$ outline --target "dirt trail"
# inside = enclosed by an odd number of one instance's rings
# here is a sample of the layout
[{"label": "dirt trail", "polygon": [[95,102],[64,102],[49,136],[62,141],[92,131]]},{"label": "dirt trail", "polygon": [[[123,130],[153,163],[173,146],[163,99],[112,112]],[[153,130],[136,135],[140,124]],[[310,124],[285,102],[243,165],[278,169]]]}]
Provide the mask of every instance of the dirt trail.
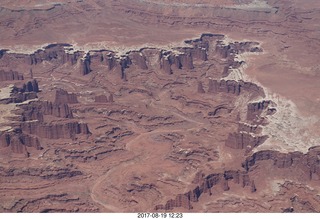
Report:
[{"label": "dirt trail", "polygon": [[[123,161],[119,162],[119,164],[113,167],[95,181],[93,186],[91,190],[91,197],[93,201],[103,206],[107,210],[113,212],[120,212],[120,208],[115,206],[110,203],[106,203],[105,199],[101,190],[106,187],[108,179],[111,180],[120,175],[124,176],[127,171],[129,165],[137,165],[135,166],[144,165],[146,162],[150,167],[152,164],[156,164],[163,161],[162,159],[165,154],[163,152],[164,149],[158,150],[154,147],[155,145],[154,140],[152,140],[152,136],[162,133],[183,132],[195,130],[199,129],[208,124],[201,122],[188,118],[180,113],[172,111],[169,107],[162,107],[157,104],[153,106],[158,108],[183,119],[191,123],[195,124],[195,126],[187,129],[183,128],[175,129],[162,128],[158,129],[148,132],[142,133],[137,136],[129,141],[126,145],[126,150],[132,152],[133,157]],[[150,105],[154,105],[153,101]],[[170,148],[166,149],[170,151]],[[125,183],[122,180],[121,183]],[[112,185],[112,183],[109,184]]]}]

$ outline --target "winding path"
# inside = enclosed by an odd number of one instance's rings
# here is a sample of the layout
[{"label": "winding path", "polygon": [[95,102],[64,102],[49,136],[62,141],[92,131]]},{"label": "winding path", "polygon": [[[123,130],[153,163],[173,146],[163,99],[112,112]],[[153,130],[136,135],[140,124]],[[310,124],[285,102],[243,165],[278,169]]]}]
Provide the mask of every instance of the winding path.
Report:
[{"label": "winding path", "polygon": [[158,129],[148,132],[142,133],[137,136],[129,141],[126,145],[126,149],[132,153],[133,157],[126,160],[120,162],[115,166],[110,169],[103,175],[98,178],[94,183],[91,190],[91,197],[93,201],[101,205],[106,209],[111,212],[121,212],[121,209],[117,207],[111,203],[106,203],[103,196],[104,194],[98,189],[106,186],[106,182],[108,178],[113,179],[112,174],[115,173],[121,174],[130,165],[136,165],[144,163],[147,160],[154,161],[163,155],[161,150],[160,153],[152,147],[145,147],[146,141],[151,145],[155,144],[149,140],[155,134],[165,133],[180,132],[185,132],[198,129],[206,124],[187,117],[178,112],[175,112],[171,109],[167,107],[166,108],[152,102],[150,105],[154,105],[159,109],[163,110],[167,112],[181,118],[186,121],[187,121],[196,125],[191,128],[184,128],[174,129],[162,128]]}]

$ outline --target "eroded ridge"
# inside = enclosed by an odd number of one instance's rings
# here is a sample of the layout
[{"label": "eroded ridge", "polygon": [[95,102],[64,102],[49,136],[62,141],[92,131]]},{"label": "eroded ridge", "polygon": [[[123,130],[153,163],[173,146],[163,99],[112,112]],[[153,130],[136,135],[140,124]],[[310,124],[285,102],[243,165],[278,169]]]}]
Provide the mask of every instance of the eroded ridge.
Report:
[{"label": "eroded ridge", "polygon": [[[150,47],[127,51],[99,50],[82,51],[69,44],[51,44],[29,54],[12,53],[3,49],[0,60],[0,76],[2,88],[0,94],[1,113],[0,154],[1,158],[0,211],[5,212],[97,212],[172,211],[178,209],[191,212],[246,211],[278,212],[295,211],[319,211],[318,182],[320,176],[319,149],[316,145],[306,151],[287,152],[278,149],[288,146],[282,145],[273,150],[264,145],[278,136],[269,134],[275,125],[273,117],[285,113],[277,101],[272,99],[262,86],[252,81],[230,79],[229,75],[236,70],[240,70],[246,64],[246,60],[240,60],[241,54],[261,54],[263,50],[258,42],[227,42],[224,35],[206,33],[196,39],[184,41],[184,46],[163,49]],[[291,191],[296,193],[296,197],[291,197]],[[308,186],[302,185],[307,180]],[[310,204],[304,205],[305,199]]]}]

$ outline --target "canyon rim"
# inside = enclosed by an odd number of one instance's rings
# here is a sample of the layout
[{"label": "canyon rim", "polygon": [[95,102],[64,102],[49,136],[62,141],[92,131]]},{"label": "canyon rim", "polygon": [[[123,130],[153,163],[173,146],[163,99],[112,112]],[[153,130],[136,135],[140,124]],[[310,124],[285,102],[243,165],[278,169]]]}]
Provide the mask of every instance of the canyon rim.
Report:
[{"label": "canyon rim", "polygon": [[213,212],[320,212],[320,206],[320,75],[320,2],[316,0],[197,0],[60,0],[54,3],[46,0],[23,1],[1,0],[0,8],[0,212]]}]

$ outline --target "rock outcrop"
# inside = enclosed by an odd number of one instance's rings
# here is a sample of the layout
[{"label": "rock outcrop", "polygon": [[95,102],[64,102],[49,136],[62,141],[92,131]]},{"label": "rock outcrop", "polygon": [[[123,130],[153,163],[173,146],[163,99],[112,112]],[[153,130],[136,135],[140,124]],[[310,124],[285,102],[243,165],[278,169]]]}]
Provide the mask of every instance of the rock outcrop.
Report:
[{"label": "rock outcrop", "polygon": [[90,55],[86,55],[83,59],[81,59],[80,65],[81,63],[80,70],[81,75],[86,75],[90,73],[91,72],[90,63],[91,65],[91,60]]},{"label": "rock outcrop", "polygon": [[147,70],[148,68],[147,63],[147,59],[144,54],[140,51],[134,51],[130,52],[128,56],[132,63],[133,64],[137,66],[141,69],[143,70]]},{"label": "rock outcrop", "polygon": [[46,101],[44,101],[40,103],[41,111],[42,111],[44,115],[51,115],[56,117],[65,118],[73,118],[73,116],[72,112],[70,108],[67,104],[59,104],[53,103]]},{"label": "rock outcrop", "polygon": [[21,87],[15,86],[14,87],[12,92],[15,93],[19,93],[17,92],[21,93],[32,92],[38,93],[40,91],[39,88],[37,80],[34,79],[34,80],[26,82],[27,83],[22,84],[22,86]]},{"label": "rock outcrop", "polygon": [[161,70],[162,68],[164,72],[168,74],[172,74],[172,72],[171,65],[173,64],[170,58],[169,59],[170,53],[168,52],[162,52],[160,58],[160,64]]},{"label": "rock outcrop", "polygon": [[208,61],[208,57],[209,43],[211,38],[215,38],[217,35],[209,34],[204,34],[198,39],[185,41],[185,43],[190,44],[190,47],[184,47],[174,48],[174,51],[161,51],[160,56],[160,68],[168,74],[172,74],[175,69],[194,69],[194,60],[204,61]]},{"label": "rock outcrop", "polygon": [[184,48],[182,49],[180,49],[181,54],[178,54],[177,59],[178,59],[178,63],[180,63],[180,68],[188,69],[192,69],[194,68],[193,61],[193,55],[192,51],[195,49]]},{"label": "rock outcrop", "polygon": [[37,177],[38,179],[55,180],[59,179],[75,177],[83,174],[82,172],[73,168],[67,167],[56,167],[48,166],[46,167],[42,167],[38,168],[32,167],[25,169],[6,168],[0,167],[0,176],[3,177],[17,176],[20,177],[26,176],[33,177]]},{"label": "rock outcrop", "polygon": [[58,139],[62,138],[67,139],[75,139],[76,135],[79,134],[87,135],[91,134],[88,128],[87,124],[74,121],[73,122],[59,123],[49,123],[49,124],[37,122],[30,122],[22,123],[21,126],[22,131],[29,134],[36,135],[42,138],[54,139]]},{"label": "rock outcrop", "polygon": [[120,58],[120,62],[119,62],[121,69],[121,80],[122,78],[125,82],[127,79],[127,78],[126,74],[125,69],[129,68],[129,67],[132,63],[130,58],[127,56],[123,56],[121,57]]},{"label": "rock outcrop", "polygon": [[240,132],[236,133],[230,133],[225,143],[225,146],[235,149],[246,149],[250,150],[264,143],[268,136],[255,136],[249,133],[244,132]]},{"label": "rock outcrop", "polygon": [[108,96],[105,95],[101,95],[95,96],[95,102],[98,103],[106,103],[110,102],[110,103],[114,101],[113,98],[113,94],[109,94]]},{"label": "rock outcrop", "polygon": [[0,104],[19,103],[21,103],[25,101],[30,100],[37,98],[37,94],[33,92],[31,93],[26,93],[16,92],[18,93],[14,93],[9,97],[11,98],[2,99],[0,100]]},{"label": "rock outcrop", "polygon": [[[277,168],[293,168],[301,170],[304,174],[304,178],[301,180],[315,180],[320,181],[320,165],[319,161],[320,151],[320,146],[310,148],[308,152],[305,154],[298,152],[283,153],[276,151],[268,150],[256,152],[245,160],[242,165],[245,169],[245,170],[250,172],[253,168],[257,164],[262,161],[271,161],[273,165]],[[294,172],[292,175],[295,176]],[[299,172],[296,173],[299,174]]]},{"label": "rock outcrop", "polygon": [[254,96],[264,96],[264,92],[262,88],[253,83],[249,82],[240,81],[228,80],[217,80],[209,79],[208,88],[208,93],[220,93],[220,92],[224,93],[228,93],[232,94],[239,95],[244,91],[248,92]]},{"label": "rock outcrop", "polygon": [[14,71],[10,70],[12,71],[6,71],[0,70],[0,81],[7,81],[22,80],[24,79],[23,75],[18,73],[19,72]]},{"label": "rock outcrop", "polygon": [[155,206],[155,210],[172,210],[177,207],[180,207],[188,209],[192,209],[192,202],[198,202],[200,196],[204,193],[206,193],[210,195],[214,195],[214,191],[217,186],[224,191],[228,191],[230,188],[227,182],[232,180],[235,183],[242,185],[242,187],[250,187],[251,191],[255,193],[256,189],[253,181],[251,181],[249,176],[247,173],[239,171],[230,171],[232,170],[222,173],[214,173],[200,179],[200,184],[193,189],[186,193],[177,195],[175,199],[170,199],[172,200],[167,201],[165,205],[159,205]]},{"label": "rock outcrop", "polygon": [[1,99],[0,102],[0,104],[19,103],[29,100],[37,98],[37,92],[39,92],[38,82],[35,80],[33,80],[23,84],[22,85],[21,87],[16,86],[12,86],[11,88],[11,92],[9,97]]},{"label": "rock outcrop", "polygon": [[35,93],[39,92],[39,88],[37,80],[33,79],[35,80],[30,81],[23,85],[23,90],[19,92],[37,92]]},{"label": "rock outcrop", "polygon": [[3,56],[7,51],[8,50],[0,49],[0,60]]},{"label": "rock outcrop", "polygon": [[197,91],[199,93],[205,93],[205,90],[204,90],[202,82],[198,82],[198,86]]},{"label": "rock outcrop", "polygon": [[262,52],[262,49],[258,47],[259,44],[255,42],[236,42],[225,45],[222,41],[218,41],[215,49],[216,53],[222,58],[227,59],[225,58],[233,57],[237,54],[243,53],[246,52]]},{"label": "rock outcrop", "polygon": [[77,95],[73,93],[69,93],[66,91],[62,89],[60,89],[56,90],[56,91],[54,103],[59,104],[73,104],[78,103],[77,96]]},{"label": "rock outcrop", "polygon": [[42,150],[39,139],[37,137],[28,135],[22,132],[22,130],[18,128],[15,128],[17,129],[7,131],[0,133],[0,147],[10,147],[10,148],[13,153],[24,154],[27,158],[28,154],[27,147],[32,147],[38,150]]},{"label": "rock outcrop", "polygon": [[239,184],[243,187],[249,187],[251,192],[256,192],[257,189],[255,181],[250,179],[250,172],[254,170],[256,165],[261,161],[271,160],[276,168],[296,168],[305,173],[303,177],[299,171],[296,173],[291,174],[300,177],[303,181],[307,176],[307,180],[320,180],[320,166],[319,162],[320,151],[320,147],[309,148],[308,154],[304,154],[300,152],[283,153],[269,150],[256,152],[245,160],[242,165],[245,169],[245,171],[239,171],[229,170],[222,173],[215,173],[207,176],[196,174],[196,180],[192,181],[199,184],[198,186],[186,193],[177,195],[176,198],[168,201],[163,205],[159,205],[155,206],[155,210],[172,210],[177,207],[182,207],[188,209],[192,209],[192,202],[197,202],[203,193],[207,193],[210,195],[214,195],[214,190],[219,186],[221,190],[227,191],[232,188],[229,187],[228,182],[232,180],[234,183]]},{"label": "rock outcrop", "polygon": [[244,132],[258,134],[262,131],[261,127],[258,125],[253,125],[245,123],[239,122],[238,128],[238,132]]},{"label": "rock outcrop", "polygon": [[208,60],[208,56],[207,52],[209,48],[209,43],[206,37],[211,37],[209,36],[202,35],[200,38],[200,39],[186,41],[184,42],[193,46],[193,49],[191,50],[191,54],[193,58],[193,59],[198,60],[206,61]]},{"label": "rock outcrop", "polygon": [[[86,75],[95,70],[95,65],[106,65],[108,70],[109,71],[113,71],[117,74],[125,81],[127,80],[128,75],[127,75],[131,66],[136,66],[143,70],[147,70],[150,63],[155,64],[150,50],[156,50],[158,57],[159,67],[168,74],[171,74],[178,69],[189,70],[194,69],[194,61],[199,61],[203,62],[208,60],[209,52],[212,42],[214,41],[223,39],[224,35],[214,34],[202,34],[199,39],[189,40],[185,41],[187,47],[180,47],[172,48],[172,50],[161,50],[153,48],[143,48],[139,50],[133,50],[121,55],[114,51],[104,50],[92,50],[87,52],[81,51],[74,51],[71,44],[51,44],[29,55],[3,52],[3,56],[9,60],[12,59],[24,59],[30,65],[38,65],[45,61],[55,64],[63,65],[68,64],[72,65],[79,64],[79,70],[81,75]],[[222,75],[226,77],[229,73],[229,68],[237,68],[243,63],[235,60],[235,55],[239,53],[248,52],[255,52],[260,51],[258,47],[258,43],[252,42],[231,43],[227,45],[223,45],[222,41],[219,41],[215,46],[215,53],[219,54],[222,58],[227,58],[228,65],[224,69]]]},{"label": "rock outcrop", "polygon": [[95,96],[95,102],[98,103],[107,103],[108,101],[108,100],[107,96],[103,95],[98,95],[100,96]]},{"label": "rock outcrop", "polygon": [[77,63],[81,56],[82,55],[81,52],[78,51],[78,52],[67,53],[65,54],[63,59],[63,63],[68,63],[72,65],[75,65]]},{"label": "rock outcrop", "polygon": [[17,114],[21,114],[22,118],[21,121],[28,121],[37,120],[41,122],[45,121],[44,120],[44,115],[49,115],[61,118],[73,118],[73,115],[71,110],[67,104],[60,104],[54,103],[47,101],[33,101],[26,104],[21,105],[19,110],[17,110],[22,112],[17,112]]},{"label": "rock outcrop", "polygon": [[50,61],[48,62],[56,61],[60,63],[60,64],[64,64],[67,60],[68,59],[65,51],[65,47],[69,47],[72,45],[68,44],[51,44],[35,52],[29,56],[29,64],[34,65],[36,65],[43,62],[44,61]]},{"label": "rock outcrop", "polygon": [[[25,156],[28,156],[28,148],[32,147],[38,150],[42,149],[41,144],[42,138],[53,139],[58,139],[62,138],[69,139],[75,139],[77,135],[89,135],[91,134],[86,123],[80,123],[73,118],[73,114],[67,103],[76,103],[76,96],[73,94],[69,94],[63,90],[57,90],[55,103],[47,101],[40,101],[36,99],[39,88],[37,80],[33,80],[23,84],[22,87],[13,86],[8,88],[11,93],[8,93],[9,98],[1,99],[0,104],[10,104],[19,103],[12,107],[10,111],[6,111],[7,114],[5,122],[5,126],[8,128],[0,133],[0,147],[9,147],[13,153],[25,154]],[[66,120],[57,120],[54,118],[63,118]],[[31,100],[27,102],[23,102],[26,100]]]},{"label": "rock outcrop", "polygon": [[266,101],[264,100],[260,102],[249,103],[247,109],[247,120],[256,121],[254,120],[259,120],[260,116],[264,110],[265,112],[266,110],[266,115],[271,115],[277,112],[275,106],[277,105],[273,102],[269,100]]},{"label": "rock outcrop", "polygon": [[116,59],[114,56],[114,54],[110,52],[111,53],[108,53],[105,59],[107,66],[108,66],[108,70],[112,70],[117,64]]},{"label": "rock outcrop", "polygon": [[[320,212],[320,149],[315,147],[304,153],[287,151],[306,151],[312,145],[319,144],[317,120],[299,118],[291,113],[291,104],[277,107],[269,100],[262,101],[264,93],[258,84],[241,81],[243,71],[259,69],[257,77],[266,82],[279,71],[279,84],[264,83],[306,105],[304,115],[312,114],[315,110],[307,107],[317,106],[314,99],[301,100],[307,90],[316,94],[319,87],[310,83],[318,68],[316,55],[320,53],[317,31],[319,15],[315,1],[261,1],[255,0],[201,1],[181,0],[177,1],[119,0],[108,1],[94,0],[61,1],[40,5],[34,0],[18,4],[4,0],[0,5],[1,45],[20,52],[0,50],[0,212],[107,212],[112,211],[131,212],[158,211],[167,212],[302,212]],[[214,30],[229,35],[203,34],[200,38],[178,42],[182,38],[193,35],[201,29]],[[66,38],[76,45],[52,44],[33,52],[31,48],[49,41],[60,41]],[[259,40],[266,50],[264,55],[252,55],[263,51],[256,42],[235,42],[227,36]],[[298,74],[287,74],[291,67],[303,71],[304,75]],[[294,94],[290,93],[293,84],[305,88]],[[284,84],[287,75],[291,75],[290,84]],[[297,78],[302,78],[305,85],[297,83]],[[153,46],[138,49],[138,45]],[[34,78],[40,80],[40,88]],[[273,74],[264,74],[273,69]]]},{"label": "rock outcrop", "polygon": [[168,74],[172,74],[173,73],[173,69],[192,69],[194,68],[193,59],[193,49],[187,48],[178,48],[178,52],[176,53],[169,51],[163,51],[161,52],[160,61],[161,59],[160,64],[161,69]]},{"label": "rock outcrop", "polygon": [[110,103],[114,102],[114,98],[112,92],[110,95],[109,93],[109,98],[108,98]]}]

